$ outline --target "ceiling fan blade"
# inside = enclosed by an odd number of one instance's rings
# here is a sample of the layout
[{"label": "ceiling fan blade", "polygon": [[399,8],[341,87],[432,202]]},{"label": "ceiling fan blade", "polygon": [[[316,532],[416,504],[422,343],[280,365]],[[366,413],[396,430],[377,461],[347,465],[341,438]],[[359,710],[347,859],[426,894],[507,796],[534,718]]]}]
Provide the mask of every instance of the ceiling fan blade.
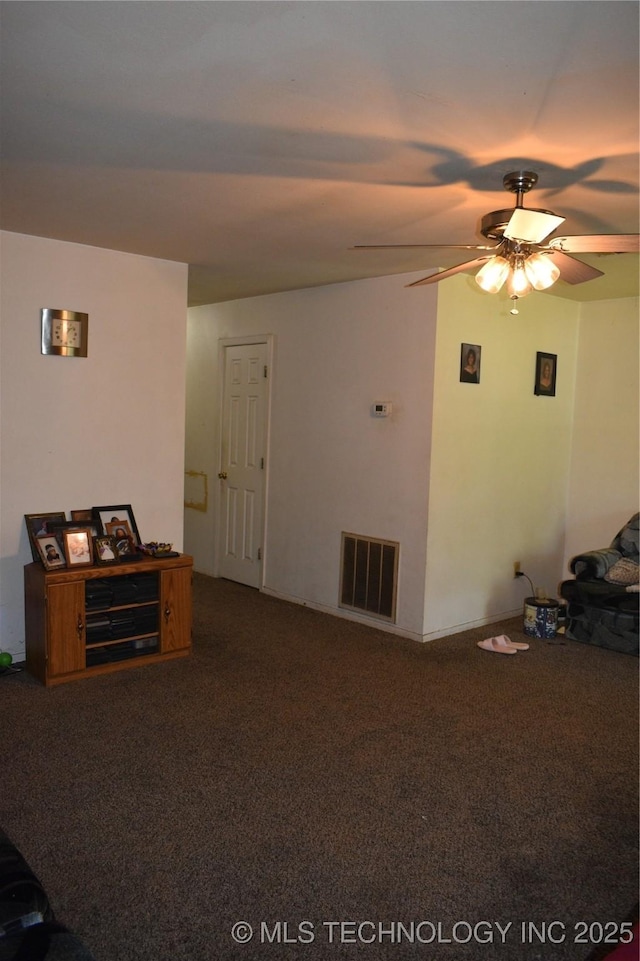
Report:
[{"label": "ceiling fan blade", "polygon": [[555,250],[547,254],[560,270],[561,274],[560,279],[565,281],[570,284],[574,285],[595,279],[600,276],[603,276],[603,272],[568,255],[560,251]]},{"label": "ceiling fan blade", "polygon": [[512,240],[535,244],[540,243],[566,219],[561,217],[538,210],[522,208],[515,208],[504,231],[504,236]]},{"label": "ceiling fan blade", "polygon": [[594,235],[561,237],[553,238],[549,243],[550,248],[570,253],[636,253],[640,251],[640,235],[633,234]]},{"label": "ceiling fan blade", "polygon": [[458,273],[478,267],[489,259],[489,254],[455,266],[404,286],[411,287],[434,283]]},{"label": "ceiling fan blade", "polygon": [[492,245],[492,246],[476,244],[461,245],[441,244],[443,245],[433,244],[396,244],[386,245],[383,244],[379,245],[355,245],[348,249],[355,250],[396,249],[437,249],[441,250],[446,249],[477,250],[496,250],[498,246]]}]

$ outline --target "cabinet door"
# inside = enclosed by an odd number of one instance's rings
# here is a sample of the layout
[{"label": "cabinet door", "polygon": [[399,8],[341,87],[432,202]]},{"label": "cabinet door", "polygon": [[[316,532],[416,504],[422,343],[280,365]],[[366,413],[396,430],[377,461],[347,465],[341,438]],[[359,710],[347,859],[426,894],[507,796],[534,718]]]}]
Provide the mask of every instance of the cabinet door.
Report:
[{"label": "cabinet door", "polygon": [[160,603],[160,645],[162,653],[190,648],[191,643],[191,630],[192,606],[191,591],[192,573],[191,568],[177,568],[161,572]]},{"label": "cabinet door", "polygon": [[72,583],[57,585],[49,585],[47,591],[47,674],[51,677],[85,670],[85,599],[84,580]]}]

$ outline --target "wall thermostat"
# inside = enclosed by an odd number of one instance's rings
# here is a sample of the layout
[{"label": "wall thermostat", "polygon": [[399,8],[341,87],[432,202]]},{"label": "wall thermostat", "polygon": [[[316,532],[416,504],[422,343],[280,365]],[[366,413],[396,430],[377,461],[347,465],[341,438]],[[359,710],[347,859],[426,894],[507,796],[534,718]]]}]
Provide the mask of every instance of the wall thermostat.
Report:
[{"label": "wall thermostat", "polygon": [[377,417],[387,417],[391,415],[392,411],[392,404],[389,402],[379,402],[373,404],[372,409],[372,416]]}]

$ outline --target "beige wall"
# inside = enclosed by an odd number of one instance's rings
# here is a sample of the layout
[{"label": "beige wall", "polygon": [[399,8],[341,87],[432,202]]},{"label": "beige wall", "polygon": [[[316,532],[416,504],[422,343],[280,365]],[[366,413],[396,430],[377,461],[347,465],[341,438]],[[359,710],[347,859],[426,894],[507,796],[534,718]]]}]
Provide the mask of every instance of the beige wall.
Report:
[{"label": "beige wall", "polygon": [[[94,248],[5,232],[0,235],[1,270],[0,447],[0,646],[19,658],[24,650],[23,565],[32,561],[23,516],[27,513],[66,511],[105,504],[131,504],[142,538],[171,541],[180,549],[183,541],[183,481],[187,266]],[[40,309],[45,307],[70,309],[89,313],[88,358],[44,357],[40,351]]]},{"label": "beige wall", "polygon": [[638,447],[639,429],[639,327],[640,305],[638,299],[592,302],[582,306],[576,383],[575,418],[573,426],[565,562],[581,551],[607,546],[618,531],[638,508],[640,483]]},{"label": "beige wall", "polygon": [[[562,565],[572,426],[579,315],[579,304],[545,294],[534,294],[520,301],[518,316],[512,316],[508,299],[480,293],[473,279],[460,276],[439,285],[438,324],[430,502],[428,528],[425,611],[425,635],[433,636],[466,626],[480,624],[518,611],[530,590],[526,580],[513,578],[513,564],[517,559],[534,583],[554,595]],[[556,397],[534,395],[537,351],[557,354]],[[459,382],[459,368],[462,342],[482,346],[480,385]]]}]

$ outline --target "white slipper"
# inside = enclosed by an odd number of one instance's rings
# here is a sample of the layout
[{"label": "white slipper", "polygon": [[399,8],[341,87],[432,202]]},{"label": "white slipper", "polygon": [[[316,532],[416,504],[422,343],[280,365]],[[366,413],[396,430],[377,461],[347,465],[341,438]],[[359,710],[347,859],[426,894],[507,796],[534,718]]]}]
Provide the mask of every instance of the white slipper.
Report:
[{"label": "white slipper", "polygon": [[494,637],[477,642],[478,647],[484,650],[504,654],[516,654],[518,650],[514,647],[511,647],[505,644],[501,644],[497,643],[498,639]]},{"label": "white slipper", "polygon": [[503,634],[495,637],[494,640],[498,645],[511,647],[519,651],[524,651],[529,650],[529,644],[521,642],[512,641],[508,636]]}]

